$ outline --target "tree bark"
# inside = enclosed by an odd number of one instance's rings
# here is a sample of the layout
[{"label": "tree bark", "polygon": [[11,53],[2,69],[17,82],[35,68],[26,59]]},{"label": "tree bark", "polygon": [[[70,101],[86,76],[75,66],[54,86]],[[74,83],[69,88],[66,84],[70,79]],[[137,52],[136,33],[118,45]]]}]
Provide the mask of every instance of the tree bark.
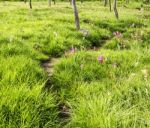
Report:
[{"label": "tree bark", "polygon": [[76,29],[79,30],[80,29],[80,25],[79,20],[78,12],[76,4],[76,0],[72,0],[72,2],[74,13],[75,21]]},{"label": "tree bark", "polygon": [[117,0],[114,0],[114,10],[115,16],[118,20],[119,19],[117,7]]},{"label": "tree bark", "polygon": [[31,10],[32,8],[32,0],[29,0],[29,4]]}]

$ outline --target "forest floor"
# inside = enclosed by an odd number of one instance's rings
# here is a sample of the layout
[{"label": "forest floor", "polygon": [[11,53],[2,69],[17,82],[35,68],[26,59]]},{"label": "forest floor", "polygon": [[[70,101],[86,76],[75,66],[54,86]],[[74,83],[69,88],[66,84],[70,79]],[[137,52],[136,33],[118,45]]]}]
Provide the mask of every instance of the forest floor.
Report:
[{"label": "forest floor", "polygon": [[111,127],[128,128],[139,127],[141,128],[150,127],[150,48],[150,5],[139,2],[133,2],[127,5],[123,2],[118,2],[119,20],[116,20],[114,13],[109,11],[109,7],[104,7],[102,2],[77,2],[81,26],[81,31],[76,31],[74,23],[74,17],[72,8],[68,2],[58,2],[50,7],[48,7],[47,2],[33,2],[33,9],[30,11],[28,3],[20,2],[0,2],[0,92],[0,127],[16,128],[32,128],[36,127],[49,128],[60,128],[64,127],[69,128],[113,128]]}]

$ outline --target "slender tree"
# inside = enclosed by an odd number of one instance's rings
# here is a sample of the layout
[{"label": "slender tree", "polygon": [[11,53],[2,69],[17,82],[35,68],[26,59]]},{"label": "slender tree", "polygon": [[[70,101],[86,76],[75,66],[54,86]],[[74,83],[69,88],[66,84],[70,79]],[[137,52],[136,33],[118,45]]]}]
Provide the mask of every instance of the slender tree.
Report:
[{"label": "slender tree", "polygon": [[48,0],[48,5],[51,6],[51,0]]},{"label": "slender tree", "polygon": [[32,8],[32,0],[29,0],[29,4],[31,10]]},{"label": "slender tree", "polygon": [[55,6],[56,3],[56,2],[57,1],[53,0]]},{"label": "slender tree", "polygon": [[72,1],[70,0],[69,1],[70,5],[72,5]]},{"label": "slender tree", "polygon": [[112,10],[111,7],[111,0],[109,0],[109,4],[110,12]]},{"label": "slender tree", "polygon": [[79,20],[78,12],[76,4],[76,0],[72,0],[72,2],[74,13],[75,21],[76,29],[79,30],[80,29],[80,25]]},{"label": "slender tree", "polygon": [[114,0],[114,5],[113,9],[114,7],[114,12],[117,19],[119,19],[117,7],[117,0]]},{"label": "slender tree", "polygon": [[108,0],[104,0],[104,6],[107,6]]},{"label": "slender tree", "polygon": [[126,0],[126,3],[129,4],[129,0]]}]

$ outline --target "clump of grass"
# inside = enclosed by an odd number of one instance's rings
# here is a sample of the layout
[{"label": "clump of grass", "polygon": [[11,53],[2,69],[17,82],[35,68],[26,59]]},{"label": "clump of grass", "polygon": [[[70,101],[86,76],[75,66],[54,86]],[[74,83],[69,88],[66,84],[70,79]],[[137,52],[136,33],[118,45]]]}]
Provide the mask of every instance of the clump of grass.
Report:
[{"label": "clump of grass", "polygon": [[[126,77],[131,71],[136,69],[136,67],[134,67],[134,65],[138,59],[139,58],[135,55],[137,54],[133,52],[124,51],[120,52],[107,51],[109,50],[105,51],[106,50],[99,52],[80,52],[69,58],[64,58],[60,64],[56,67],[55,72],[55,73],[52,80],[55,84],[55,86],[57,85],[63,87],[67,86],[67,87],[71,86],[74,82],[78,81],[82,81],[89,82],[97,80],[102,81],[107,79],[116,80],[117,78]],[[104,62],[101,64],[98,60],[98,56],[99,56],[102,55],[104,56]],[[135,58],[134,60],[131,58]],[[63,77],[66,76],[68,77]]]},{"label": "clump of grass", "polygon": [[7,58],[1,58],[2,62],[3,60],[3,65],[0,65],[1,71],[0,69],[1,75],[1,79],[2,77],[0,84],[2,86],[20,86],[20,84],[26,83],[27,85],[31,87],[35,85],[34,84],[38,83],[42,83],[45,79],[46,81],[46,76],[43,71],[39,66],[39,64],[31,59],[24,56],[17,56],[15,57],[10,57],[6,59]]},{"label": "clump of grass", "polygon": [[[60,94],[60,98],[63,102],[64,99],[68,101],[71,107],[71,118],[70,122],[65,127],[85,127],[89,128],[97,126],[104,127],[130,127],[137,126],[144,127],[149,126],[149,117],[147,112],[149,104],[148,102],[149,96],[148,89],[149,91],[149,76],[147,76],[149,71],[149,67],[147,61],[149,57],[149,50],[143,51],[136,51],[126,50],[122,51],[102,50],[101,51],[89,52],[84,51],[75,53],[68,58],[63,58],[60,63],[56,67],[55,72],[52,79],[53,83],[53,86],[59,88]],[[99,56],[103,60],[98,59]]]},{"label": "clump of grass", "polygon": [[2,88],[1,87],[1,92],[0,97],[2,97],[1,101],[0,102],[0,127],[55,127],[57,122],[57,112],[55,102],[55,97],[51,94],[53,93],[41,92],[41,87],[43,86],[37,84],[32,88],[33,89],[29,88],[27,84],[23,84],[18,87],[10,87],[9,85]]},{"label": "clump of grass", "polygon": [[[74,90],[75,95],[76,99],[75,102],[70,101],[72,104],[72,119],[70,123],[69,122],[68,127],[80,127],[84,128],[85,127],[89,128],[97,126],[102,127],[135,127],[133,126],[140,127],[145,127],[149,126],[149,114],[147,110],[148,110],[149,103],[147,102],[149,98],[149,95],[148,90],[150,89],[148,83],[142,83],[138,80],[134,80],[120,85],[116,84],[114,84],[106,88],[106,85],[98,82],[98,83],[85,84],[81,83]],[[136,84],[134,83],[138,83],[138,85]]]}]

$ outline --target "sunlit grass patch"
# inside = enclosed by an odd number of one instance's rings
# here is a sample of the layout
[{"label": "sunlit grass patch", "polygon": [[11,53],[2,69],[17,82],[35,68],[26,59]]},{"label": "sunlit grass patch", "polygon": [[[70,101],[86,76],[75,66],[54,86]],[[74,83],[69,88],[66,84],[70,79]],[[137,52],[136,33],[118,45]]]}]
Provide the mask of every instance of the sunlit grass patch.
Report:
[{"label": "sunlit grass patch", "polygon": [[[150,66],[149,35],[150,31],[149,16],[149,5],[144,4],[142,6],[140,2],[133,2],[127,5],[123,1],[119,3],[119,20],[116,20],[114,13],[109,11],[109,7],[104,7],[102,2],[98,1],[94,2],[77,2],[81,26],[81,30],[76,32],[74,21],[74,17],[72,8],[68,2],[61,2],[57,1],[56,4],[49,7],[47,2],[33,2],[33,10],[29,9],[29,5],[22,2],[1,2],[0,5],[0,90],[0,127],[43,127],[47,128],[52,127],[68,127],[95,128],[99,127],[106,128],[118,127],[122,128],[135,127],[150,127],[149,104],[149,98]],[[58,64],[54,65],[54,72],[51,78],[48,77],[42,68],[41,64],[41,60],[47,60],[51,63],[49,59],[53,57],[62,57]],[[67,110],[70,116],[68,119],[59,119],[60,111]],[[63,110],[59,110],[59,105],[64,103]],[[45,90],[46,86],[50,88]]]}]

